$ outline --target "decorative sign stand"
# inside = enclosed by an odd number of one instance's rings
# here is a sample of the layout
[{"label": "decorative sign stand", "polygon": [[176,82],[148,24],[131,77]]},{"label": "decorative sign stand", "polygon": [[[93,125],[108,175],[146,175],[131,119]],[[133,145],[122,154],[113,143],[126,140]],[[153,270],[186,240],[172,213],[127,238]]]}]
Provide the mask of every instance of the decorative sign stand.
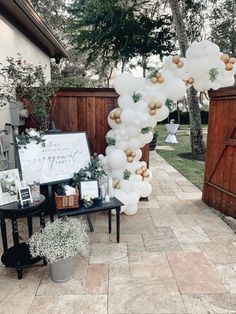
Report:
[{"label": "decorative sign stand", "polygon": [[23,176],[23,178],[26,182],[33,181],[38,181],[42,184],[57,183],[60,181],[71,179],[74,173],[80,169],[88,165],[90,158],[90,152],[88,144],[87,137],[85,132],[81,132],[77,133],[68,133],[46,134],[42,137],[45,139],[45,144],[44,148],[41,144],[37,144],[33,141],[28,144],[26,149],[22,148],[18,150],[19,161],[20,165],[19,166]]},{"label": "decorative sign stand", "polygon": [[19,190],[19,194],[21,206],[24,206],[26,204],[28,205],[29,200],[32,204],[33,202],[33,201],[31,193],[30,187],[24,187],[20,189]]}]

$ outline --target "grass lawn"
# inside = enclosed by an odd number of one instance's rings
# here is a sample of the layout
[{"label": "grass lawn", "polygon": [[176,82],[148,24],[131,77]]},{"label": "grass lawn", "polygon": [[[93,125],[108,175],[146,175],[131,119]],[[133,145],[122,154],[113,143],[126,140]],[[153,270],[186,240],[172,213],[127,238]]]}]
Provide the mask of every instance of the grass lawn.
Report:
[{"label": "grass lawn", "polygon": [[[171,146],[174,150],[169,151],[167,150],[157,149],[158,154],[159,154],[171,165],[181,173],[188,179],[197,187],[202,190],[203,187],[204,171],[205,162],[191,159],[191,153],[190,136],[186,133],[190,126],[186,125],[181,125],[176,135],[178,144],[174,144],[164,143],[167,136],[167,131],[164,125],[158,125],[158,141],[157,146]],[[207,130],[207,126],[203,126],[203,129]]]}]

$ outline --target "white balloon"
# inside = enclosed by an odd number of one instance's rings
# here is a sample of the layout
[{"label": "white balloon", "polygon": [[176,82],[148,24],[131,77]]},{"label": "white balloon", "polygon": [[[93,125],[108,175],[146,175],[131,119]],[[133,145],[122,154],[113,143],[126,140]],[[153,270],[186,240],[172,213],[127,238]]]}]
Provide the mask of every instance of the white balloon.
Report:
[{"label": "white balloon", "polygon": [[123,96],[119,96],[118,100],[118,104],[121,109],[123,109],[132,108],[134,104],[134,100],[133,100],[132,96],[126,95],[121,95]]},{"label": "white balloon", "polygon": [[117,140],[115,147],[116,145],[116,148],[121,150],[124,151],[128,149],[128,141],[122,140],[118,141]]},{"label": "white balloon", "polygon": [[159,122],[165,120],[169,115],[169,110],[164,104],[157,112],[155,116],[156,117],[156,121]]},{"label": "white balloon", "polygon": [[114,189],[114,197],[115,197],[119,200],[125,205],[121,207],[121,211],[122,213],[125,209],[126,210],[128,203],[128,197],[126,193],[125,192],[118,189]]},{"label": "white balloon", "polygon": [[139,136],[141,143],[146,145],[147,144],[151,142],[153,138],[153,132],[147,132],[149,133],[141,134]]},{"label": "white balloon", "polygon": [[128,148],[134,150],[138,149],[141,145],[140,139],[138,138],[131,138],[129,141]]},{"label": "white balloon", "polygon": [[120,183],[120,189],[126,193],[129,194],[132,190],[132,185],[130,181],[128,180],[121,180]]},{"label": "white balloon", "polygon": [[176,101],[183,98],[185,94],[186,90],[186,86],[184,82],[180,79],[176,78],[170,81],[166,84],[165,90],[167,97],[168,98],[174,101]]},{"label": "white balloon", "polygon": [[124,170],[122,169],[118,169],[116,170],[112,170],[111,173],[111,177],[113,178],[117,178],[121,180],[123,179],[124,173],[123,175]]},{"label": "white balloon", "polygon": [[139,91],[143,91],[145,89],[147,82],[145,78],[141,77],[137,78],[135,78],[135,82],[136,90]]},{"label": "white balloon", "polygon": [[116,77],[114,84],[114,87],[117,93],[121,95],[130,95],[132,96],[136,88],[135,86],[136,84],[134,77],[131,74],[127,73],[123,73]]},{"label": "white balloon", "polygon": [[141,149],[137,149],[136,151],[135,149],[136,156],[134,157],[135,161],[139,161],[141,159],[142,155],[142,150]]},{"label": "white balloon", "polygon": [[139,194],[134,191],[133,191],[129,193],[128,194],[128,199],[129,197],[128,205],[138,204],[140,196],[139,195]]},{"label": "white balloon", "polygon": [[115,138],[115,134],[114,130],[109,130],[106,135],[106,138]]},{"label": "white balloon", "polygon": [[145,112],[148,110],[148,106],[147,102],[142,99],[140,100],[139,101],[135,103],[134,108],[134,109],[138,111]]},{"label": "white balloon", "polygon": [[140,128],[133,125],[131,125],[127,127],[126,130],[127,133],[130,138],[137,137],[140,135],[141,131],[141,129]]},{"label": "white balloon", "polygon": [[136,161],[134,161],[130,163],[128,161],[125,167],[126,169],[132,173],[136,173],[135,172],[139,167],[139,163]]},{"label": "white balloon", "polygon": [[144,181],[140,182],[136,184],[138,189],[140,190],[141,194],[140,193],[141,197],[148,197],[151,193],[152,191],[152,187],[150,183],[149,182],[145,182]]},{"label": "white balloon", "polygon": [[141,182],[142,180],[142,176],[140,175],[131,174],[131,175],[129,179],[130,182],[132,182],[132,184],[137,182]]},{"label": "white balloon", "polygon": [[113,129],[115,129],[119,127],[119,124],[116,123],[114,119],[113,121],[108,115],[108,119],[107,122],[108,120],[108,125]]},{"label": "white balloon", "polygon": [[124,109],[121,114],[121,122],[128,126],[134,121],[135,117],[135,111],[131,109],[127,108],[129,109]]},{"label": "white balloon", "polygon": [[110,151],[107,157],[108,157],[108,165],[113,169],[119,169],[123,167],[126,163],[127,159],[126,155],[123,151],[118,149],[113,149],[115,150]]},{"label": "white balloon", "polygon": [[124,212],[126,215],[135,215],[137,213],[138,209],[138,205],[136,204],[131,204],[133,205],[128,205]]},{"label": "white balloon", "polygon": [[112,151],[116,149],[117,148],[113,145],[109,145],[111,146],[107,146],[105,150],[106,155],[107,155]]}]

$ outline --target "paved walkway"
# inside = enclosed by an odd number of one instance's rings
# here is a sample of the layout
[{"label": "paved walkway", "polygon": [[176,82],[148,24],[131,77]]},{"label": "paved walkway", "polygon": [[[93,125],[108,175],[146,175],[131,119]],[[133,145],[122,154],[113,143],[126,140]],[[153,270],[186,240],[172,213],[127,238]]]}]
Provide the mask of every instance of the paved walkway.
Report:
[{"label": "paved walkway", "polygon": [[22,281],[17,280],[15,271],[0,266],[0,313],[15,314],[25,313],[36,314],[42,313],[85,314],[127,314],[131,313],[140,314],[212,314],[231,314],[236,313],[236,237],[232,230],[210,209],[201,202],[201,194],[199,190],[154,152],[151,155],[151,168],[154,174],[153,185],[153,191],[149,202],[141,202],[138,214],[134,216],[121,215],[121,244],[116,244],[114,232],[110,237],[107,233],[107,217],[103,214],[97,214],[95,218],[95,232],[90,234],[91,250],[89,258],[85,259],[78,258],[75,278],[65,283],[57,284],[50,281],[47,267],[37,267],[25,269]]}]

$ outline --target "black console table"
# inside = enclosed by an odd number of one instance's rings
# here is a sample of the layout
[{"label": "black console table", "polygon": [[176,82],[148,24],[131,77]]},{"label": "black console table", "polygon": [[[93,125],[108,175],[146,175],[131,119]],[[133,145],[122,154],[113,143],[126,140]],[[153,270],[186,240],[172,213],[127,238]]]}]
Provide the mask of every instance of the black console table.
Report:
[{"label": "black console table", "polygon": [[[20,243],[19,238],[17,220],[18,218],[27,217],[28,226],[28,230],[29,238],[33,232],[32,221],[32,217],[35,213],[40,215],[40,225],[45,228],[45,223],[43,205],[45,201],[45,198],[42,194],[39,201],[24,207],[20,207],[18,202],[11,203],[6,205],[0,205],[0,216],[1,230],[2,240],[4,252],[1,259],[2,263],[7,267],[15,267],[17,271],[18,279],[22,279],[22,269],[27,266],[29,266],[41,260],[41,258],[32,258],[30,254],[28,245],[25,243]],[[6,227],[5,218],[11,219],[12,225],[12,232],[14,245],[8,249],[8,245]]]},{"label": "black console table", "polygon": [[112,198],[111,198],[110,202],[105,202],[99,199],[94,202],[93,206],[87,208],[83,206],[83,202],[81,200],[79,208],[71,209],[70,210],[66,209],[57,210],[58,217],[60,218],[64,216],[68,216],[86,215],[97,212],[104,211],[108,211],[108,230],[110,234],[112,229],[111,218],[111,210],[114,209],[116,210],[116,229],[117,243],[119,243],[120,239],[120,212],[121,208],[124,204],[114,197]]}]

